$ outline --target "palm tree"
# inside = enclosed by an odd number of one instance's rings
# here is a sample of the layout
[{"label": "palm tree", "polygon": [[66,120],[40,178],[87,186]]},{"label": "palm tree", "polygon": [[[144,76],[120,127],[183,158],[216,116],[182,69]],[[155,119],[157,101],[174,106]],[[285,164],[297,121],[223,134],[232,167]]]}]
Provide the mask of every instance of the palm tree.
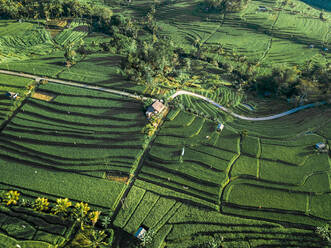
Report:
[{"label": "palm tree", "polygon": [[65,216],[67,215],[69,207],[73,204],[67,199],[69,198],[61,199],[63,198],[59,198],[55,201],[57,202],[55,206],[55,207],[52,208],[52,212],[57,215],[57,214]]},{"label": "palm tree", "polygon": [[48,210],[49,203],[48,200],[49,199],[43,198],[38,197],[35,201],[33,205],[33,209],[37,211],[41,211],[40,212]]},{"label": "palm tree", "polygon": [[4,197],[3,201],[6,202],[6,205],[12,205],[10,204],[17,205],[19,199],[20,193],[16,191],[11,190],[5,194]]},{"label": "palm tree", "polygon": [[73,212],[73,216],[76,220],[78,222],[81,224],[81,228],[83,231],[84,227],[84,221],[87,214],[90,209],[90,206],[89,208],[88,203],[80,202],[81,203],[76,203]]},{"label": "palm tree", "polygon": [[107,236],[104,231],[97,230],[90,228],[88,228],[78,233],[69,246],[71,248],[95,248],[99,247],[103,245],[105,245],[103,246],[110,245],[103,241]]}]

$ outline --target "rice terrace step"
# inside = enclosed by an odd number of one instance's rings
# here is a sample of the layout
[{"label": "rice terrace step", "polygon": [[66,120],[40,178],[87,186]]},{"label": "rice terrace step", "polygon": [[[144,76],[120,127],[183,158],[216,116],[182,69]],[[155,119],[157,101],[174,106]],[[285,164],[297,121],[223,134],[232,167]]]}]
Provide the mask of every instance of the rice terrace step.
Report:
[{"label": "rice terrace step", "polygon": [[0,247],[7,248],[144,248],[269,248],[273,247],[322,248],[331,247],[331,23],[330,0],[122,0],[55,0],[49,1],[5,0],[0,5]]}]

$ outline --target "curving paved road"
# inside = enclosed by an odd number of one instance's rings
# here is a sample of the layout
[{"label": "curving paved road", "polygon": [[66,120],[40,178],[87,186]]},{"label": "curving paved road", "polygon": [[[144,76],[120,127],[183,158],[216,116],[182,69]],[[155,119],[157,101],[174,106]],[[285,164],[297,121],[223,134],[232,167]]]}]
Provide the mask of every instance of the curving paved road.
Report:
[{"label": "curving paved road", "polygon": [[[263,117],[248,117],[244,116],[234,113],[229,109],[204,96],[191,92],[183,90],[179,90],[168,98],[170,101],[176,97],[180,95],[188,95],[196,97],[206,101],[215,106],[223,111],[228,113],[233,116],[240,119],[252,121],[258,121],[271,120],[279,118],[296,112],[307,108],[314,107],[326,104],[326,102],[321,102],[313,103],[301,106],[287,111],[279,114]],[[153,98],[143,97],[141,98],[137,95],[122,91],[105,88],[97,86],[88,85],[74,82],[50,78],[46,78],[30,74],[24,73],[15,72],[6,70],[1,70],[0,68],[0,73],[4,74],[24,77],[29,78],[37,80],[35,81],[45,80],[56,83],[66,85],[95,90],[101,91],[136,99],[140,100],[144,100],[151,99],[154,101],[158,100]]]},{"label": "curving paved road", "polygon": [[240,119],[252,121],[260,121],[271,120],[279,118],[296,112],[307,108],[314,107],[321,105],[326,104],[326,102],[321,102],[313,103],[301,106],[287,111],[279,114],[263,117],[248,117],[244,116],[234,113],[229,109],[204,96],[191,92],[183,90],[180,90],[175,93],[169,97],[169,101],[180,95],[188,95],[196,97],[206,101],[210,103],[223,111],[228,113],[233,116]]},{"label": "curving paved road", "polygon": [[[140,98],[139,96],[127,92],[105,88],[97,86],[88,85],[74,82],[70,81],[61,80],[52,78],[42,77],[30,74],[16,72],[4,70],[0,70],[0,73],[10,75],[17,76],[34,79],[34,80],[38,81],[42,80],[46,80],[49,82],[51,82],[65,85],[78,87],[83,88],[111,93],[113,94],[120,95],[140,100],[145,100],[150,99],[152,98],[144,97]],[[151,99],[154,101],[157,99]]]}]

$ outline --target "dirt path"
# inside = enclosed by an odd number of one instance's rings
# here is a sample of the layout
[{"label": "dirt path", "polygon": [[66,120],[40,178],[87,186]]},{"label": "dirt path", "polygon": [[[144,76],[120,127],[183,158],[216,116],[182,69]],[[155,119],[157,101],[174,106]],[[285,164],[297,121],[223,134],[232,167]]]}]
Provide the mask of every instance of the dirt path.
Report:
[{"label": "dirt path", "polygon": [[[141,98],[137,95],[122,91],[105,88],[97,86],[88,85],[74,82],[51,78],[46,77],[42,77],[30,74],[16,72],[4,70],[0,70],[0,73],[10,75],[17,76],[34,79],[37,81],[43,80],[47,80],[49,82],[61,84],[71,86],[77,87],[106,92],[127,97],[132,98],[139,100],[146,100],[151,98],[143,97]],[[155,100],[157,99],[153,99],[151,100]]]},{"label": "dirt path", "polygon": [[252,121],[260,121],[271,120],[279,118],[296,112],[307,108],[319,106],[327,103],[325,102],[321,102],[313,103],[301,106],[287,111],[279,114],[263,117],[248,117],[244,116],[234,113],[229,109],[204,96],[198,94],[183,90],[179,90],[171,96],[170,96],[168,100],[171,100],[180,95],[188,95],[196,97],[206,101],[215,106],[221,110],[228,113],[233,116],[240,119]]},{"label": "dirt path", "polygon": [[[278,11],[276,15],[275,21],[274,22],[271,27],[269,31],[270,32],[270,36],[271,36],[266,49],[263,54],[259,60],[260,63],[266,58],[269,53],[272,46],[273,40],[273,36],[272,32],[274,31],[274,28],[280,16],[281,12],[282,11]],[[277,0],[275,8],[276,6],[276,8],[280,8],[280,6],[281,2],[280,4]],[[279,4],[279,6],[276,5]]]}]

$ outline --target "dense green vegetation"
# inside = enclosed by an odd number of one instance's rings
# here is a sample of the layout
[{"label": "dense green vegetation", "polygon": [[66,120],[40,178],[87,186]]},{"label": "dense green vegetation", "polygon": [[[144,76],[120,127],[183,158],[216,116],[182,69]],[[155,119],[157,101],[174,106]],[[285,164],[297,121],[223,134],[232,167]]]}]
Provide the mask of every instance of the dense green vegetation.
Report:
[{"label": "dense green vegetation", "polygon": [[213,10],[218,10],[224,12],[235,12],[243,10],[247,5],[249,1],[250,0],[205,0],[205,4],[210,8]]},{"label": "dense green vegetation", "polygon": [[[66,239],[71,236],[74,231],[73,227],[74,223],[71,221],[65,221],[57,217],[47,214],[38,213],[31,210],[20,207],[6,207],[2,205],[0,207],[0,213],[1,219],[0,224],[2,232],[1,234],[0,243],[3,247],[15,247],[17,243],[21,245],[21,247],[53,247],[56,245],[62,245],[66,243]],[[7,237],[2,234],[3,232],[10,237]]]},{"label": "dense green vegetation", "polygon": [[[91,247],[104,245],[105,233],[89,228],[77,232],[69,226],[73,223],[55,220],[55,216],[39,214],[35,211],[57,214],[57,198],[70,198],[74,203],[87,202],[93,209],[103,211],[98,228],[119,228],[114,244],[120,247],[195,248],[200,247],[328,247],[330,239],[330,172],[331,116],[328,104],[270,121],[255,122],[236,119],[207,102],[193,96],[181,95],[170,101],[169,97],[178,90],[185,90],[205,96],[237,113],[247,116],[268,116],[307,102],[331,100],[330,32],[331,14],[296,0],[273,1],[269,0],[178,0],[174,1],[60,0],[41,1],[29,0],[2,0],[0,6],[0,69],[10,70],[83,83],[87,85],[126,91],[137,95],[130,98],[95,90],[44,82],[37,86],[35,81],[11,76],[0,75],[0,164],[0,190],[16,190],[30,202],[29,210],[18,207],[4,207],[9,201],[16,205],[14,196],[3,197],[0,207],[0,246],[43,247],[66,246],[70,235],[71,247],[81,247],[83,242]],[[165,118],[159,124],[145,119],[144,112],[152,100],[140,101],[142,96],[162,99],[170,109]],[[83,223],[81,214],[73,206],[61,217],[75,216],[77,223]],[[142,226],[149,229],[141,242],[130,238]],[[15,101],[3,97],[6,91],[18,92],[21,98]],[[329,5],[321,0],[313,3],[327,10]],[[320,142],[327,144],[324,150],[315,149],[314,145]],[[226,126],[223,130],[216,130],[220,121]],[[95,213],[90,217],[95,219],[101,213]],[[38,95],[29,97],[35,90]]]}]

